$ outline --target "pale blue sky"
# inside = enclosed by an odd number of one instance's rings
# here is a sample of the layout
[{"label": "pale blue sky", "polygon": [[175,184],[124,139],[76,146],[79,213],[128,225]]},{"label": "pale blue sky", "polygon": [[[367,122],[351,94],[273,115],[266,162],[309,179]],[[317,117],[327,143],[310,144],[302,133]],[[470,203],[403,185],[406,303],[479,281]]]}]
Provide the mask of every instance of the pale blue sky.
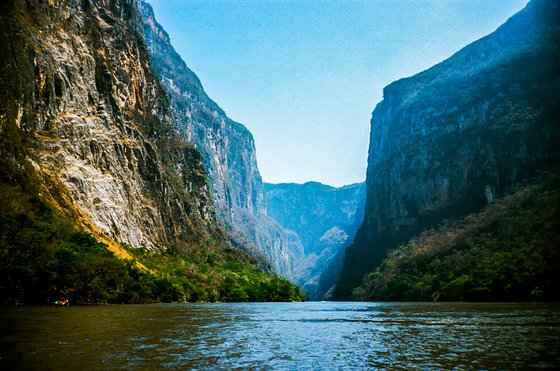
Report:
[{"label": "pale blue sky", "polygon": [[369,140],[371,112],[382,97],[382,88],[397,79],[415,74],[447,58],[467,44],[490,33],[527,4],[528,0],[322,0],[263,0],[259,1],[191,0],[148,0],[154,7],[157,20],[170,34],[172,44],[189,66],[199,77],[208,95],[220,105],[231,118],[244,124],[253,134],[256,142],[258,163],[264,181],[273,183],[317,181],[336,186],[364,181]]}]

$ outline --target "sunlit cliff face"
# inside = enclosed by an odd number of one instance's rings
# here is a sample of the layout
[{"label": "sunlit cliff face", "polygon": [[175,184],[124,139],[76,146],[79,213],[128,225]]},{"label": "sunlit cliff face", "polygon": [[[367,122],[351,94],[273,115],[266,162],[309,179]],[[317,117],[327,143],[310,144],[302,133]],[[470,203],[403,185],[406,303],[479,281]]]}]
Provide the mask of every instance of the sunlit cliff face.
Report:
[{"label": "sunlit cliff face", "polygon": [[149,57],[137,29],[141,24],[135,1],[91,1],[74,1],[59,2],[17,1],[6,4],[13,16],[7,20],[13,38],[3,41],[6,50],[3,83],[8,86],[4,101],[10,112],[2,118],[2,129],[13,126],[33,137],[28,160],[44,181],[56,183],[62,190],[44,189],[57,198],[56,194],[68,194],[70,202],[96,229],[132,246],[163,247],[176,241],[182,235],[201,236],[212,232],[213,213],[201,158],[192,147],[176,144],[172,127],[172,113],[157,79],[151,69]]}]

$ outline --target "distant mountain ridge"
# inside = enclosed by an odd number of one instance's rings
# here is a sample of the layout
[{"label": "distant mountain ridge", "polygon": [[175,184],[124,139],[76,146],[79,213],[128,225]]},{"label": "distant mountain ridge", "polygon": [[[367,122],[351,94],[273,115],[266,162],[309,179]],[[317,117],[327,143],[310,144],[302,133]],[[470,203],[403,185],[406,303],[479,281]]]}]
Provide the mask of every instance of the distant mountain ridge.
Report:
[{"label": "distant mountain ridge", "polygon": [[294,232],[301,241],[303,248],[303,257],[295,263],[293,269],[295,282],[302,286],[310,299],[322,299],[326,293],[336,281],[340,270],[345,247],[352,242],[355,234],[362,221],[365,201],[365,183],[354,184],[336,188],[316,182],[310,182],[303,184],[264,184],[268,214],[276,220],[285,228]]},{"label": "distant mountain ridge", "polygon": [[432,228],[447,218],[461,217],[476,211],[509,193],[515,185],[531,176],[535,170],[560,163],[560,127],[560,3],[552,0],[533,0],[526,7],[491,34],[469,45],[445,61],[417,75],[394,82],[384,89],[384,99],[373,112],[367,175],[367,197],[364,221],[352,246],[347,250],[343,269],[335,297],[348,300],[353,289],[361,283],[363,275],[375,269],[386,256],[388,251],[428,228]]}]

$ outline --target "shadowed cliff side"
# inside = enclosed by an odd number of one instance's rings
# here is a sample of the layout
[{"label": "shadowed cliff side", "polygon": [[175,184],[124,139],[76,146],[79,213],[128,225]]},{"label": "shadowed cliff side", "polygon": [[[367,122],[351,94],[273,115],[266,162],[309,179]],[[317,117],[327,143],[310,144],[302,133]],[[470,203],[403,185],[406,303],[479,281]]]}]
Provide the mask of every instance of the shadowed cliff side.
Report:
[{"label": "shadowed cliff side", "polygon": [[458,220],[447,221],[439,228],[426,231],[416,238],[392,251],[379,267],[365,278],[361,286],[353,291],[353,299],[373,301],[385,300],[398,301],[461,301],[558,301],[560,297],[560,287],[557,282],[560,264],[560,172],[553,168],[541,172],[533,179],[519,187],[515,192],[489,205],[480,212],[471,214]]},{"label": "shadowed cliff side", "polygon": [[366,187],[367,193],[365,217],[354,243],[346,252],[344,266],[334,298],[349,299],[352,289],[360,285],[363,275],[378,266],[390,250],[426,229],[437,225],[444,219],[464,216],[478,210],[511,192],[515,185],[531,176],[535,170],[559,163],[560,127],[558,120],[560,116],[560,3],[549,0],[535,0],[493,33],[469,45],[445,61],[415,76],[397,81],[384,89],[384,99],[373,112]]}]

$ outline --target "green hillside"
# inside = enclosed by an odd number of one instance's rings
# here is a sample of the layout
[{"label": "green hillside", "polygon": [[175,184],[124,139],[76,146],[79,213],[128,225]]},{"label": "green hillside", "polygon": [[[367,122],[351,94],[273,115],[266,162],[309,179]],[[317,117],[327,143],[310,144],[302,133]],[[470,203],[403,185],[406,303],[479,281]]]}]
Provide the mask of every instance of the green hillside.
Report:
[{"label": "green hillside", "polygon": [[91,235],[81,230],[38,197],[33,196],[19,187],[0,182],[0,286],[0,304],[53,304],[56,300],[67,299],[72,304],[227,301],[273,301],[302,300],[303,296],[299,290],[287,281],[273,276],[258,269],[254,259],[224,243],[209,240],[205,246],[176,245],[165,251],[126,248],[132,259],[119,259]]},{"label": "green hillside", "polygon": [[544,173],[529,184],[519,188],[516,192],[490,205],[481,212],[456,221],[447,221],[438,229],[425,232],[417,238],[391,252],[378,269],[368,275],[361,286],[353,291],[353,298],[361,300],[446,300],[491,301],[560,300],[560,288],[557,281],[560,267],[560,172],[556,170]]}]

